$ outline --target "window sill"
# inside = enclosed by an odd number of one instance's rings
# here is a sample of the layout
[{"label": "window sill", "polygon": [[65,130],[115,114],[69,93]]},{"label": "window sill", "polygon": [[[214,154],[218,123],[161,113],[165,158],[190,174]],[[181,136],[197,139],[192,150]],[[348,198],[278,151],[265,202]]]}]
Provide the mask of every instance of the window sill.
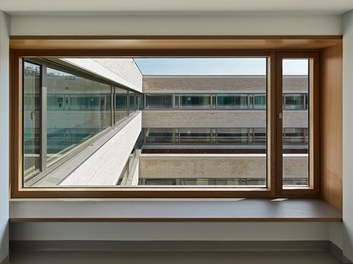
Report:
[{"label": "window sill", "polygon": [[338,209],[321,200],[315,199],[244,199],[239,199],[12,199],[10,202],[10,221],[13,222],[342,222],[342,212]]}]

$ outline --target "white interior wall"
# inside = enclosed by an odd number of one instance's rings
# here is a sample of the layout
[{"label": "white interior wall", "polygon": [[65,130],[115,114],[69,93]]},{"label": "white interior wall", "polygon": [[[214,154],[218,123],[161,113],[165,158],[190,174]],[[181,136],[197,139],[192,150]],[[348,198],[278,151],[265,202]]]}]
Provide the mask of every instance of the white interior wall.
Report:
[{"label": "white interior wall", "polygon": [[279,240],[288,241],[298,240],[300,241],[321,240],[329,240],[328,223],[204,223],[187,222],[171,223],[158,223],[148,222],[142,223],[123,222],[119,223],[20,223],[12,224],[10,238],[13,240],[98,240],[109,241],[113,240],[124,241],[190,241],[273,241]]},{"label": "white interior wall", "polygon": [[342,249],[343,249],[343,229],[342,231],[343,226],[341,222],[332,222],[334,223],[329,223],[329,240],[337,246]]},{"label": "white interior wall", "polygon": [[0,10],[0,129],[0,195],[0,262],[9,255],[8,231],[9,201],[9,129],[9,88],[9,48],[8,43],[10,28],[10,18]]},{"label": "white interior wall", "polygon": [[353,118],[352,120],[353,106],[352,102],[353,94],[353,77],[352,73],[353,65],[353,10],[343,16],[343,34],[344,32],[343,41],[343,231],[343,250],[345,255],[353,261],[353,194],[352,190],[353,182],[353,165],[352,161],[353,155]]},{"label": "white interior wall", "polygon": [[63,16],[55,15],[47,16],[43,15],[23,16],[12,16],[11,35],[118,35],[337,35],[341,34],[341,21],[340,16],[290,15],[232,15],[228,14],[224,15],[218,13],[217,15],[197,15],[193,14],[185,15],[177,15],[169,14],[165,15],[161,14],[144,15],[144,14],[133,15],[87,16],[82,15],[70,16]]},{"label": "white interior wall", "polygon": [[[282,16],[278,15],[264,16],[180,16],[93,16],[31,16],[12,16],[11,35],[165,35],[341,35],[341,18],[337,16]],[[234,223],[230,224],[220,223],[195,223],[191,224],[181,223],[167,223],[163,224],[157,223],[22,223],[13,226],[11,239],[45,239],[49,240],[61,238],[70,239],[92,239],[96,237],[100,239],[143,239],[178,238],[196,240],[202,236],[206,239],[231,240],[257,239],[266,240],[327,240],[329,236],[328,232],[329,228],[327,223]],[[345,219],[352,222],[348,227],[353,227],[352,205],[345,204]],[[347,147],[345,157],[346,168],[345,175],[347,175],[348,164]],[[1,120],[1,126],[7,129],[8,123]],[[344,145],[349,143],[348,133],[346,133]],[[346,106],[345,112],[353,110]],[[347,254],[349,246],[345,246],[347,256],[352,256]],[[353,67],[344,66],[347,70]],[[345,64],[352,65],[346,60]],[[346,40],[346,44],[353,45]],[[352,132],[346,128],[345,132]],[[166,232],[166,237],[161,231]],[[345,96],[346,100],[350,98]],[[7,104],[6,100],[2,99]]]}]

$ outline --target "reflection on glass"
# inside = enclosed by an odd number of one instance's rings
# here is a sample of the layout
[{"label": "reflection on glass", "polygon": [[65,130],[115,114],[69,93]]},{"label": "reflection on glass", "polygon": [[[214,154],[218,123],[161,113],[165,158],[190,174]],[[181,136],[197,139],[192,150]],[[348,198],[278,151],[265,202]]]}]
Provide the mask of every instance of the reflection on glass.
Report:
[{"label": "reflection on glass", "polygon": [[262,144],[266,144],[266,132],[265,128],[254,128],[254,132],[253,139],[254,143]]},{"label": "reflection on glass", "polygon": [[309,108],[307,108],[308,104],[307,99],[307,94],[284,94],[283,98],[284,108],[284,109],[289,110],[304,110]]},{"label": "reflection on glass", "polygon": [[247,144],[251,143],[250,138],[251,140],[251,136],[249,133],[249,129],[247,128],[218,128],[217,131],[216,142],[219,143],[243,144]]},{"label": "reflection on glass", "polygon": [[166,109],[173,108],[173,95],[147,95],[146,98],[146,109]]},{"label": "reflection on glass", "polygon": [[139,94],[131,91],[129,91],[129,114],[133,112],[138,110],[139,106],[138,101]]},{"label": "reflection on glass", "polygon": [[[186,144],[190,143],[207,144],[215,143],[219,144],[246,145],[256,145],[255,148],[257,147],[263,150],[266,142],[266,128],[201,128],[203,129],[197,128],[147,128],[144,130],[145,136],[144,144],[151,144],[169,143],[178,144]],[[286,141],[291,142],[302,142],[302,140],[306,140],[303,134],[298,135],[296,134],[290,133],[290,130],[286,130]],[[303,129],[297,128],[291,128],[298,133],[304,133]]]},{"label": "reflection on glass", "polygon": [[175,135],[173,131],[173,129],[169,128],[147,128],[149,129],[145,129],[145,143],[153,144],[168,143],[174,143],[175,141]]},{"label": "reflection on glass", "polygon": [[141,178],[140,183],[140,185],[177,185],[177,179],[146,179],[142,180]]},{"label": "reflection on glass", "polygon": [[217,95],[217,108],[222,109],[248,109],[249,100],[249,96],[245,94],[244,95],[240,95],[239,94],[235,95]]},{"label": "reflection on glass", "polygon": [[302,144],[307,145],[308,143],[308,129],[306,128],[284,128],[283,133],[283,140],[287,145],[298,144]]},{"label": "reflection on glass", "polygon": [[[220,109],[243,110],[253,110],[251,109],[266,110],[266,94],[261,94],[245,93],[243,94],[212,94],[208,95],[176,94],[150,94],[146,95],[146,109],[201,109],[213,109],[215,108]],[[179,97],[180,99],[180,107],[179,104]],[[288,109],[292,109],[289,106]],[[304,103],[307,101],[303,101]]]},{"label": "reflection on glass", "polygon": [[[308,155],[309,151],[308,137],[309,133],[308,124],[308,111],[310,106],[308,101],[309,83],[309,76],[308,71],[309,63],[309,59],[283,59],[283,131],[282,135],[283,149],[283,183],[284,187],[303,186],[308,186],[309,172],[309,162]],[[301,73],[300,75],[287,74],[294,70]],[[303,110],[295,113],[292,110]]]},{"label": "reflection on glass", "polygon": [[211,131],[210,129],[196,128],[181,128],[183,129],[179,129],[179,142],[182,143],[194,143],[192,144],[201,143],[211,143]]},{"label": "reflection on glass", "polygon": [[254,100],[253,98],[254,105],[254,109],[266,109],[266,96],[264,95],[254,95]]},{"label": "reflection on glass", "polygon": [[47,68],[46,76],[47,80],[47,140],[47,160],[49,165],[60,159],[75,147],[106,128],[111,125],[111,86],[104,84],[51,68]]},{"label": "reflection on glass", "polygon": [[211,96],[209,95],[181,95],[180,98],[180,108],[183,109],[210,109],[211,107]]},{"label": "reflection on glass", "polygon": [[128,93],[126,90],[119,88],[115,88],[115,109],[114,113],[115,117],[115,123],[117,123],[128,115],[127,100]]},{"label": "reflection on glass", "polygon": [[144,99],[143,94],[138,94],[138,110],[142,110],[144,107]]},{"label": "reflection on glass", "polygon": [[24,176],[29,177],[33,176],[39,172],[40,168],[40,94],[41,84],[40,80],[41,76],[41,70],[40,66],[29,62],[24,62],[23,77],[23,110],[24,108],[23,117],[23,148],[24,158],[23,162],[24,170]]},{"label": "reflection on glass", "polygon": [[165,185],[173,186],[177,185],[200,186],[207,186],[211,185],[224,186],[235,186],[239,185],[248,186],[266,186],[265,178],[143,178],[139,180],[139,185],[146,185],[167,186]]}]

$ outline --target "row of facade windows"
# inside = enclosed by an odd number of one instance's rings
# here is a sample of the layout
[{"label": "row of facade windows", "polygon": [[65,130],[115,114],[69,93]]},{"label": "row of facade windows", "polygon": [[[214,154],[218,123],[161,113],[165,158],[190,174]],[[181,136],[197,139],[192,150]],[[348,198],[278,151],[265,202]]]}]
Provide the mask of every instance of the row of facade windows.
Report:
[{"label": "row of facade windows", "polygon": [[[147,144],[262,144],[266,144],[266,128],[144,128],[144,143]],[[283,144],[308,144],[308,128],[287,128],[283,128]]]},{"label": "row of facade windows", "polygon": [[[115,106],[115,111],[134,111],[138,109],[217,109],[262,110],[266,109],[266,95],[262,94],[236,94],[222,95],[223,94],[210,95],[145,95],[145,103],[141,94],[136,93],[115,87],[115,94],[114,91],[106,93],[96,91],[91,94],[87,92],[74,94],[79,91],[61,92],[49,91],[47,98],[48,106],[48,111],[110,111],[113,103]],[[307,94],[283,94],[283,110],[308,110],[308,98]],[[39,100],[39,94],[25,94],[24,98],[25,102],[24,104],[25,110],[30,110],[32,105]]]},{"label": "row of facade windows", "polygon": [[[200,95],[192,94],[149,94],[145,95],[145,109],[227,109],[250,110],[266,110],[266,94],[243,94],[204,94]],[[308,110],[308,97],[307,93],[285,93],[283,96],[283,110]]]},{"label": "row of facade windows", "polygon": [[[266,178],[141,178],[139,181],[139,185],[155,185],[160,186],[158,185],[167,186],[183,185],[192,186],[202,186],[206,185],[211,186],[216,185],[220,185],[245,186],[243,185],[249,186],[266,187]],[[308,183],[305,177],[292,178],[284,178],[284,184],[292,186],[299,185],[307,185]]]},{"label": "row of facade windows", "polygon": [[[23,162],[24,174],[27,179],[43,171],[73,151],[77,147],[104,130],[118,123],[131,114],[143,107],[143,95],[132,91],[90,79],[40,64],[24,61],[23,69],[23,147],[24,157]],[[46,134],[42,134],[42,127],[46,128]],[[43,80],[46,84],[45,91],[42,87]]]}]

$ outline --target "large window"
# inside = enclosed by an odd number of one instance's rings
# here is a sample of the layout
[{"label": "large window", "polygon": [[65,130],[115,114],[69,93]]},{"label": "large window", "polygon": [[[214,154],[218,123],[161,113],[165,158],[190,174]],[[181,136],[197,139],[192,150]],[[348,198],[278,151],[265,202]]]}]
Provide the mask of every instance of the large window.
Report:
[{"label": "large window", "polygon": [[[62,63],[60,57],[51,57],[16,54],[13,63],[19,62],[22,67],[11,73],[19,80],[21,92],[12,96],[23,106],[18,115],[22,122],[14,130],[20,137],[19,171],[16,186],[26,197],[28,188],[40,198],[40,185],[35,184],[45,177],[49,182],[52,174],[80,153],[90,153],[81,158],[79,163],[67,168],[67,173],[52,190],[63,189],[78,193],[70,196],[89,196],[89,192],[101,192],[108,197],[145,197],[152,193],[151,197],[183,197],[182,192],[189,197],[218,197],[214,192],[227,193],[223,197],[247,196],[252,197],[269,197],[306,195],[313,196],[318,192],[318,95],[318,52],[260,52],[254,54],[227,55],[219,57],[215,55],[194,57],[189,54],[180,58],[171,54],[170,61],[182,59],[199,66],[195,61],[208,64],[211,59],[236,61],[237,65],[231,74],[181,74],[149,77],[149,84],[144,92],[144,78],[142,82],[142,93],[94,73],[79,68],[66,62]],[[124,128],[128,128],[137,113],[141,116],[139,133],[133,147],[124,157],[129,157],[120,164],[117,181],[110,185],[93,185],[77,184],[67,179],[93,155],[88,149],[104,149],[106,143]],[[119,139],[110,150],[124,149],[124,139]],[[140,60],[147,59],[158,61],[161,57],[150,55],[132,59]],[[117,160],[121,159],[119,151],[113,152]],[[125,138],[130,138],[130,134],[126,131]],[[159,155],[163,157],[159,161],[155,158]],[[71,183],[59,185],[65,181]],[[93,170],[98,170],[91,164]]]}]

